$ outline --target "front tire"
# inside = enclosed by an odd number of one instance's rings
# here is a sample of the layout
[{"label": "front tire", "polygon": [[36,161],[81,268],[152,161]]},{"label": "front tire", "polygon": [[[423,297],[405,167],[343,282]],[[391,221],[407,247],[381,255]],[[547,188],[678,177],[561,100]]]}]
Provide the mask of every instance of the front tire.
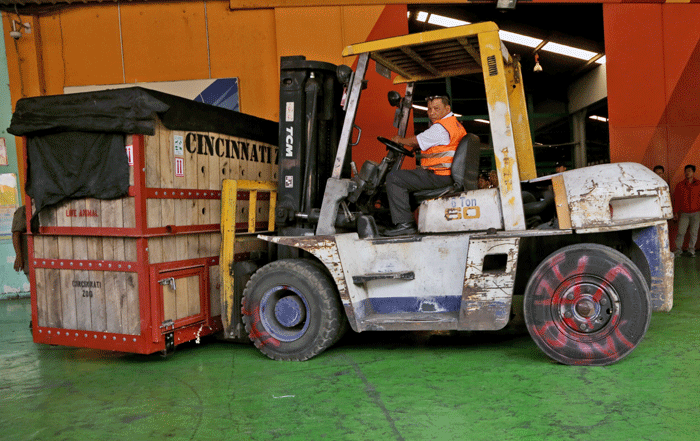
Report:
[{"label": "front tire", "polygon": [[331,279],[320,269],[310,261],[301,259],[288,259],[274,262],[264,266],[251,277],[243,293],[242,313],[247,333],[256,346],[262,353],[275,360],[291,360],[302,361],[314,357],[332,345],[336,340],[340,331],[343,317],[341,313],[338,293]]},{"label": "front tire", "polygon": [[597,244],[576,244],[561,249],[553,253],[536,268],[526,287],[524,302],[525,321],[530,334],[540,349],[551,358],[563,364],[600,366],[612,364],[628,355],[642,339],[649,325],[651,314],[651,301],[648,287],[643,275],[633,262],[623,254],[611,248]]}]

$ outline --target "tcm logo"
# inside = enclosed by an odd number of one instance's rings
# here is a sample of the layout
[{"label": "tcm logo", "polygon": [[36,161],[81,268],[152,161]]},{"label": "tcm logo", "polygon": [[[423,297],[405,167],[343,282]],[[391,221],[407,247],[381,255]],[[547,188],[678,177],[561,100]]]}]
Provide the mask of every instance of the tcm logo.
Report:
[{"label": "tcm logo", "polygon": [[291,126],[286,128],[286,132],[287,134],[285,140],[286,145],[285,154],[286,157],[292,157],[293,155],[293,141],[294,143],[293,134],[293,127]]}]

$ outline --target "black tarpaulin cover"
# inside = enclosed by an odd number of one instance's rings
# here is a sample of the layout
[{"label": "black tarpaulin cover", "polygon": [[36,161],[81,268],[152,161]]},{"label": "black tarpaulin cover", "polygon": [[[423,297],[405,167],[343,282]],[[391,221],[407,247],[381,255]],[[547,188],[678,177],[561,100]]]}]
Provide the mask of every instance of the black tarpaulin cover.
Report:
[{"label": "black tarpaulin cover", "polygon": [[[112,199],[124,196],[129,192],[129,169],[124,144],[124,135],[118,133],[63,132],[28,138],[28,158],[29,167],[26,185],[26,193],[32,197],[38,214],[42,208],[59,203],[65,199],[74,199],[90,197],[101,199]],[[32,231],[38,231],[38,215],[32,218]]]},{"label": "black tarpaulin cover", "polygon": [[129,172],[124,144],[124,134],[154,135],[157,115],[168,130],[176,130],[220,133],[277,145],[277,124],[271,121],[139,87],[112,90],[21,99],[17,103],[8,132],[15,135],[27,137],[28,165],[26,192],[35,201],[36,213],[32,221],[32,231],[38,229],[38,213],[46,206],[56,204],[63,200],[90,197],[101,199],[119,198],[127,195]]}]

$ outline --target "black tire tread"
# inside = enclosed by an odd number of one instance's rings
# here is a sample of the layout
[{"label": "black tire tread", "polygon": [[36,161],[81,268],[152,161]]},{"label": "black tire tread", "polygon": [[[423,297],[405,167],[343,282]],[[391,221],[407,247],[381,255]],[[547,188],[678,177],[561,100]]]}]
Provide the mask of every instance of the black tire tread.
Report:
[{"label": "black tire tread", "polygon": [[323,271],[311,262],[305,259],[283,259],[266,265],[254,273],[246,285],[243,294],[242,304],[243,320],[247,334],[251,336],[254,322],[245,307],[251,290],[261,281],[274,272],[286,272],[298,275],[314,286],[314,291],[317,295],[322,313],[321,324],[317,335],[310,346],[295,354],[286,354],[275,351],[268,345],[264,345],[259,339],[251,338],[256,347],[264,354],[273,360],[305,361],[319,354],[336,342],[342,326],[341,321],[346,318],[341,314],[339,298],[337,290]]},{"label": "black tire tread", "polygon": [[[548,356],[556,361],[565,364],[571,364],[567,358],[559,354],[542,342],[533,334],[532,327],[531,315],[528,311],[528,307],[529,303],[528,298],[537,275],[546,270],[547,263],[557,254],[584,251],[589,253],[593,251],[598,252],[615,262],[624,263],[639,283],[640,289],[640,294],[645,297],[647,310],[646,319],[639,340],[640,342],[647,330],[651,319],[651,297],[645,277],[633,261],[619,251],[604,245],[593,243],[584,243],[566,246],[554,252],[545,258],[537,267],[532,274],[525,290],[524,314],[527,327],[533,339],[541,350]],[[619,361],[627,356],[633,351],[634,347],[616,358],[604,359],[593,359],[589,362],[585,363],[575,363],[580,364],[600,366],[608,365]]]}]

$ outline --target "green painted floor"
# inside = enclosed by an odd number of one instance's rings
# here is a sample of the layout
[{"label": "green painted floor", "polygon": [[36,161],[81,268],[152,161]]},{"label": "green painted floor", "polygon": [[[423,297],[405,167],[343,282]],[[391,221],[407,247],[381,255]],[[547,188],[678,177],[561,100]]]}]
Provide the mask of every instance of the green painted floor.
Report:
[{"label": "green painted floor", "polygon": [[648,333],[636,350],[618,364],[606,367],[572,367],[555,364],[541,354],[522,328],[494,333],[431,334],[425,333],[375,333],[349,334],[334,347],[314,359],[301,363],[272,361],[261,355],[253,346],[211,341],[179,347],[169,359],[33,344],[28,328],[30,306],[28,299],[0,301],[0,440],[264,440],[268,439],[431,440],[696,440],[700,438],[700,329],[700,260],[683,257],[676,260],[675,304],[672,313],[654,313]]}]

